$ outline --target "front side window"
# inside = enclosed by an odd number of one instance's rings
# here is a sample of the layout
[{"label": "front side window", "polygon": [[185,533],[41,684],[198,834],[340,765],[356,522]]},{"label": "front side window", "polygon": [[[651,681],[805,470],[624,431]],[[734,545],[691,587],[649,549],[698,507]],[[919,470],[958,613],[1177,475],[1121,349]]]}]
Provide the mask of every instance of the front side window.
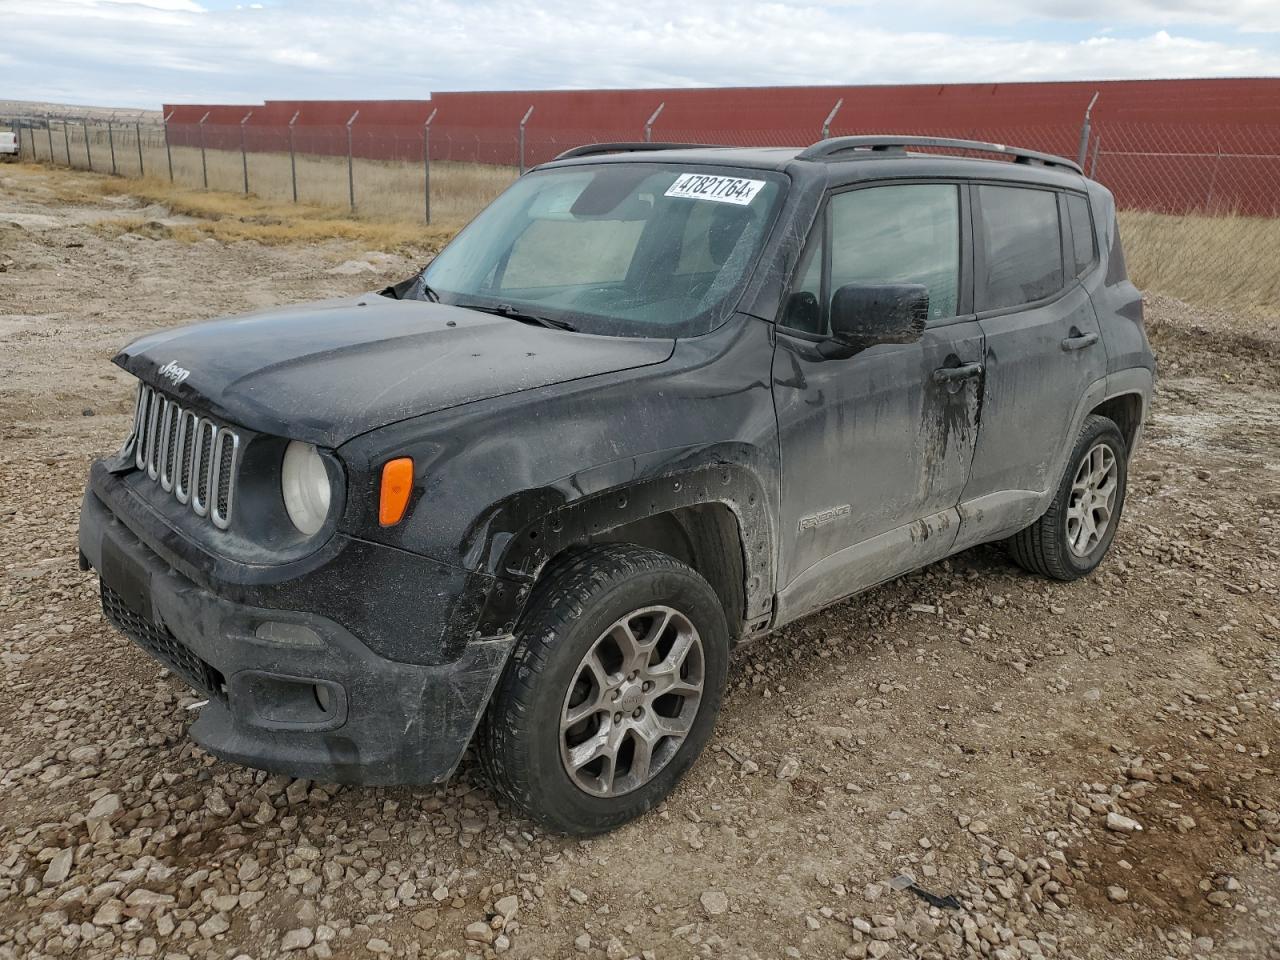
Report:
[{"label": "front side window", "polygon": [[574,166],[534,172],[520,179],[477,217],[427,268],[423,279],[444,303],[548,318],[587,333],[642,337],[692,336],[712,330],[730,314],[757,259],[787,183],[780,174],[759,170],[638,162]]},{"label": "front side window", "polygon": [[984,244],[985,270],[981,285],[985,292],[981,304],[982,309],[990,310],[1017,306],[1043,299],[1061,290],[1064,285],[1062,243],[1059,223],[1057,195],[1053,191],[1019,187],[980,185],[979,189],[981,214],[980,235]]},{"label": "front side window", "polygon": [[929,292],[929,321],[953,317],[957,313],[960,267],[959,187],[951,184],[901,184],[856,189],[833,196],[828,205],[830,255],[826,297],[820,294],[824,221],[819,221],[819,231],[798,268],[783,320],[786,326],[809,333],[829,333],[830,301],[839,287],[849,284],[923,284]]}]

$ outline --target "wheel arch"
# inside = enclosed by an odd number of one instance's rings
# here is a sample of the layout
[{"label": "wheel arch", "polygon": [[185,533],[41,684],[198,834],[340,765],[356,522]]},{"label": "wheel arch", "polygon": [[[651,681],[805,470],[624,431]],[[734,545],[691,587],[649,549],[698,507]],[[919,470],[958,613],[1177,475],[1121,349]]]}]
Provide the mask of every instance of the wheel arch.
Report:
[{"label": "wheel arch", "polygon": [[591,494],[566,501],[566,487],[577,487],[580,477],[552,488],[525,492],[495,507],[478,527],[469,550],[479,567],[497,579],[479,619],[481,636],[513,631],[536,584],[550,564],[576,549],[602,543],[630,543],[663,551],[690,566],[708,581],[720,599],[732,638],[766,625],[771,615],[774,583],[774,536],[763,485],[752,469],[739,463],[719,462],[646,479],[614,484]]},{"label": "wheel arch", "polygon": [[1087,412],[1091,415],[1098,415],[1108,418],[1117,425],[1125,441],[1127,453],[1132,456],[1139,437],[1145,410],[1145,398],[1141,393],[1134,391],[1112,395]]}]

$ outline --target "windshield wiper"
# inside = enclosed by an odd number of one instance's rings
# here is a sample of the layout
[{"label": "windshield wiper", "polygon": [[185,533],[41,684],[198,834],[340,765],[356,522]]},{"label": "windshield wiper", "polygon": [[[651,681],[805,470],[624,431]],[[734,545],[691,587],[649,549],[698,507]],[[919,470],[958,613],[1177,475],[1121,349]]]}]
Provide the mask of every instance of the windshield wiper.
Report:
[{"label": "windshield wiper", "polygon": [[572,332],[576,332],[577,328],[568,322],[559,319],[522,312],[509,304],[500,304],[493,306],[463,303],[456,304],[456,306],[488,313],[525,323]]}]

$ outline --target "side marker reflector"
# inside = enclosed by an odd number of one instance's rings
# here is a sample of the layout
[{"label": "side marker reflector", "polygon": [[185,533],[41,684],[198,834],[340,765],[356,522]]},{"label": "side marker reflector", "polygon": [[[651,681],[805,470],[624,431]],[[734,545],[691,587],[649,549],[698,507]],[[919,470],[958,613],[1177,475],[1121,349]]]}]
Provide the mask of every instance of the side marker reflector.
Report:
[{"label": "side marker reflector", "polygon": [[379,507],[379,522],[384,527],[390,527],[400,522],[404,517],[412,490],[413,480],[413,462],[411,458],[403,457],[388,461],[383,467],[381,481]]}]

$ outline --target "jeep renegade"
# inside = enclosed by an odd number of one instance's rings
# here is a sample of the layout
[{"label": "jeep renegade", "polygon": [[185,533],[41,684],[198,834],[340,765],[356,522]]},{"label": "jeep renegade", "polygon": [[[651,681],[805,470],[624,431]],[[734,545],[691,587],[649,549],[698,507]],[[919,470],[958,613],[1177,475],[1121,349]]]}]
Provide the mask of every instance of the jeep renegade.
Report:
[{"label": "jeep renegade", "polygon": [[81,564],[98,572],[106,618],[208,699],[190,734],[225,760],[303,777],[366,784],[429,783],[449,778],[469,744],[498,792],[547,827],[576,834],[609,830],[660,803],[710,739],[734,645],[972,545],[1003,540],[1020,566],[1065,581],[1094,570],[1114,539],[1155,373],[1138,292],[1126,277],[1112,195],[1067,159],[993,144],[911,137],[842,137],[801,149],[737,149],[668,144],[606,144],[577,148],[521,177],[416,276],[385,291],[179,328],[135,341],[114,361],[140,380],[132,432],[119,452],[92,465],[79,528]]}]

